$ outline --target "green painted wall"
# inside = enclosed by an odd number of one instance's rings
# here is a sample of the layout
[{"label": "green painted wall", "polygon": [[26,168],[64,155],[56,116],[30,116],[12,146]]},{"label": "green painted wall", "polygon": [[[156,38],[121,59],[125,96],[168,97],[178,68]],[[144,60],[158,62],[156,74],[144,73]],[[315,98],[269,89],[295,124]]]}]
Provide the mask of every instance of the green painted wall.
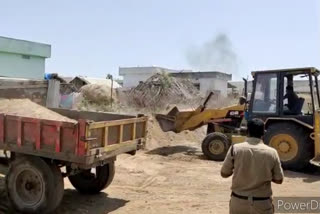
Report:
[{"label": "green painted wall", "polygon": [[0,52],[0,76],[12,77],[16,78],[37,79],[43,79],[45,70],[45,58],[38,57],[34,56],[29,56],[29,58],[26,58],[19,54],[13,54]]},{"label": "green painted wall", "polygon": [[17,78],[38,79],[43,79],[45,71],[45,59],[51,56],[51,47],[50,45],[27,41],[8,38],[4,37],[0,37],[0,76],[13,77]]}]

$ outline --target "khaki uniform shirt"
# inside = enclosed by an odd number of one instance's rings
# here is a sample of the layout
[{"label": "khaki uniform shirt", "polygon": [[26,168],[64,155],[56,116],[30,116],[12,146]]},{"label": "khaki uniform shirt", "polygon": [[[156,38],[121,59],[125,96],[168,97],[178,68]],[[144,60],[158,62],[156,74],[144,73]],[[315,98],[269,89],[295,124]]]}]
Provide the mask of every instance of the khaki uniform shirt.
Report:
[{"label": "khaki uniform shirt", "polygon": [[283,180],[283,169],[282,171],[280,160],[276,150],[264,144],[261,139],[253,138],[247,138],[247,142],[236,144],[231,147],[228,152],[224,161],[221,171],[224,174],[229,175],[233,174],[232,185],[231,190],[237,194],[242,196],[263,197],[272,197],[271,182],[273,180]]}]

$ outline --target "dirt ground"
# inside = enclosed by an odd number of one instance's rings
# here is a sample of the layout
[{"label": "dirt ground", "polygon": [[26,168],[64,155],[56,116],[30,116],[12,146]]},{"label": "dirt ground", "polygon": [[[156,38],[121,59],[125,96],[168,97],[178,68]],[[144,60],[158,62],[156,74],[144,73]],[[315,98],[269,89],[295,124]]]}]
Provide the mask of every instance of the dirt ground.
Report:
[{"label": "dirt ground", "polygon": [[[139,151],[135,156],[125,155],[120,155],[116,163],[116,174],[113,182],[105,191],[97,195],[91,196],[80,195],[71,185],[67,178],[65,181],[65,193],[63,201],[56,214],[105,214],[109,213],[126,214],[147,214],[178,213],[189,214],[199,213],[203,214],[208,213],[216,213],[221,214],[228,213],[228,207],[230,192],[231,179],[222,179],[219,174],[222,163],[206,160],[201,153],[200,142],[204,134],[204,130],[199,130],[196,132],[187,132],[177,135],[172,133],[166,134],[157,131],[159,127],[151,120],[149,139],[150,144],[147,151]],[[281,185],[273,185],[274,196],[319,196],[320,174],[315,172],[303,173],[285,171],[285,182]],[[0,213],[15,213],[10,211],[4,188],[4,181],[5,167],[0,167],[1,171],[0,178]]]},{"label": "dirt ground", "polygon": [[[171,147],[165,147],[159,148],[149,151],[138,152],[135,156],[125,155],[120,155],[116,163],[116,173],[114,181],[104,192],[94,196],[88,196],[82,195],[75,191],[67,179],[65,179],[65,193],[63,201],[60,207],[55,213],[60,214],[101,214],[114,213],[125,214],[130,213],[134,214],[171,213],[217,213],[221,214],[228,213],[228,206],[229,200],[231,179],[222,179],[219,174],[221,163],[207,160],[202,156],[199,145],[192,142],[187,142]],[[273,185],[274,196],[319,196],[320,176],[286,171],[286,177],[283,185]],[[0,199],[0,213],[14,213],[9,211],[8,205],[4,190],[4,177],[0,176],[1,191]]]}]

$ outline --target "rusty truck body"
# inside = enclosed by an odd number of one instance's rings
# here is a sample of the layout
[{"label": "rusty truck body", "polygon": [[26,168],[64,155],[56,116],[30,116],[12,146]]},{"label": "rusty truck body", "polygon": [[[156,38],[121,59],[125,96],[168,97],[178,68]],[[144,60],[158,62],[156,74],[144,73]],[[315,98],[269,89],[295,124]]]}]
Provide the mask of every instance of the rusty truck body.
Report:
[{"label": "rusty truck body", "polygon": [[65,122],[0,114],[0,149],[9,152],[11,157],[10,166],[6,178],[6,186],[10,202],[16,210],[26,213],[48,213],[53,211],[60,203],[62,199],[64,186],[63,181],[63,177],[68,177],[72,185],[81,193],[90,194],[98,193],[110,184],[114,175],[114,163],[117,155],[124,153],[134,154],[136,150],[142,147],[146,139],[147,121],[147,117],[142,115],[135,116],[105,113],[88,112],[58,109],[52,109],[60,114],[78,121],[74,123],[70,122]]}]

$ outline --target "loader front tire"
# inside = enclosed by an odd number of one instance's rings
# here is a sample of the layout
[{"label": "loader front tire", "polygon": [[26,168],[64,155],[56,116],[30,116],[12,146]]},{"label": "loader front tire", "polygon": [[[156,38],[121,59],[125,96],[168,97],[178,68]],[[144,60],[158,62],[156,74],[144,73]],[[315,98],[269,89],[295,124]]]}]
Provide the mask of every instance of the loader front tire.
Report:
[{"label": "loader front tire", "polygon": [[310,131],[303,127],[292,123],[287,122],[285,123],[278,123],[270,124],[267,129],[264,139],[264,143],[276,149],[279,155],[283,168],[287,169],[291,169],[300,170],[307,166],[312,158],[314,151],[312,141],[310,137]]},{"label": "loader front tire", "polygon": [[79,173],[68,177],[71,183],[76,190],[83,194],[96,194],[108,187],[111,183],[114,177],[115,171],[114,161],[111,162],[102,166],[99,166],[95,168],[95,173],[91,170],[93,169],[85,170]]},{"label": "loader front tire", "polygon": [[217,132],[213,132],[213,133],[208,134],[205,138],[202,143],[202,150],[204,154],[208,159],[216,161],[223,161],[225,157],[230,146],[230,143],[227,136],[225,134]]}]

